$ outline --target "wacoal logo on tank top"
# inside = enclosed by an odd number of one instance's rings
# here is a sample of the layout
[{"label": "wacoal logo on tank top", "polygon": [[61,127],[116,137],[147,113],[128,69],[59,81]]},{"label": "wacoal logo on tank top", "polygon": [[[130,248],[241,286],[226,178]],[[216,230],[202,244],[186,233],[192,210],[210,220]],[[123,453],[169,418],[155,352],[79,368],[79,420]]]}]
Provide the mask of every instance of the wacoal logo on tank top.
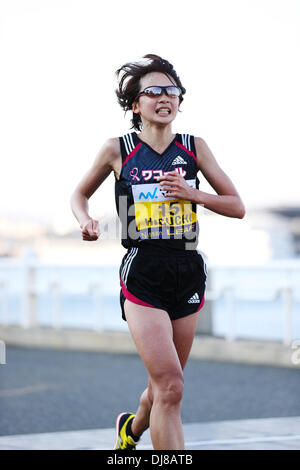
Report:
[{"label": "wacoal logo on tank top", "polygon": [[[147,181],[153,179],[158,181],[159,177],[164,175],[168,173],[168,171],[158,170],[141,170],[141,175],[144,181]],[[139,172],[139,168],[135,167],[129,172],[133,182],[135,180],[140,181],[140,177],[138,176]],[[178,172],[181,176],[185,177],[186,173],[186,172],[182,167],[178,167],[171,171],[175,171]],[[176,163],[172,163],[172,165],[174,164]]]}]

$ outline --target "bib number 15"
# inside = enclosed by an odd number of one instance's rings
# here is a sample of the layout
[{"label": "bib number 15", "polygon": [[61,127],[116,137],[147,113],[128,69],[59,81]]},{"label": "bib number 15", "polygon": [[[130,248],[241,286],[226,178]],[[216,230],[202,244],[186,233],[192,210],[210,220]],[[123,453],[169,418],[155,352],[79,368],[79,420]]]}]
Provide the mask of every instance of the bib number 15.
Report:
[{"label": "bib number 15", "polygon": [[[181,212],[182,208],[180,204],[176,201],[171,201],[167,203],[163,203],[157,207],[161,210],[162,216],[163,217],[165,217],[169,215],[169,213],[172,213],[173,216],[177,215]],[[168,213],[166,212],[167,210],[168,212]]]}]

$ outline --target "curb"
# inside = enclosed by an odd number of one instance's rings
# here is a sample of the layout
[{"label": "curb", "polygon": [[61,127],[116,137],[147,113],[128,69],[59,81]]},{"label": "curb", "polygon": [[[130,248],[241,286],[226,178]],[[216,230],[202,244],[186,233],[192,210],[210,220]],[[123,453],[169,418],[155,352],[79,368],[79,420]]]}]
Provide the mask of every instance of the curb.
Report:
[{"label": "curb", "polygon": [[[24,328],[14,325],[0,326],[0,339],[7,345],[31,348],[45,348],[67,350],[92,351],[121,354],[137,354],[137,350],[129,332],[102,331],[84,330],[67,328],[57,329],[44,327]],[[278,342],[242,340],[229,341],[223,338],[201,335],[197,335],[194,340],[190,356],[191,358],[224,362],[232,362],[252,364],[270,365],[279,367],[300,368],[300,364],[293,363],[292,359],[293,349]]]}]

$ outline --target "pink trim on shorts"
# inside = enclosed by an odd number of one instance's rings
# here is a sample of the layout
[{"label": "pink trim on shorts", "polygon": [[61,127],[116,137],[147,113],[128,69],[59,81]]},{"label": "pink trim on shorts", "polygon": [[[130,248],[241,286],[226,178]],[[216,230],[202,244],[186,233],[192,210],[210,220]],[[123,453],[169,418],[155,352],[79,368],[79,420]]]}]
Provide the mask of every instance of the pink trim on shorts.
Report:
[{"label": "pink trim on shorts", "polygon": [[129,292],[122,281],[120,279],[122,291],[125,297],[130,301],[136,304],[149,307],[155,308],[154,306],[143,301],[139,299]]},{"label": "pink trim on shorts", "polygon": [[197,312],[202,308],[205,302],[205,295],[204,293],[200,304],[198,310],[197,308]]}]

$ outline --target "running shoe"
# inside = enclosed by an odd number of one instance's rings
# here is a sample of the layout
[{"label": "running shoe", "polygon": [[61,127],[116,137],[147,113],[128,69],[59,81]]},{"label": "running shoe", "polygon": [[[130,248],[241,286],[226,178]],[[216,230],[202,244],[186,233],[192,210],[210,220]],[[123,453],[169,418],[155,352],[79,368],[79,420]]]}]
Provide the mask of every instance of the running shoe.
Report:
[{"label": "running shoe", "polygon": [[122,413],[117,417],[116,424],[116,443],[114,449],[125,450],[136,450],[135,448],[138,442],[135,442],[131,436],[127,434],[126,429],[128,422],[134,418],[136,414],[128,413]]}]

